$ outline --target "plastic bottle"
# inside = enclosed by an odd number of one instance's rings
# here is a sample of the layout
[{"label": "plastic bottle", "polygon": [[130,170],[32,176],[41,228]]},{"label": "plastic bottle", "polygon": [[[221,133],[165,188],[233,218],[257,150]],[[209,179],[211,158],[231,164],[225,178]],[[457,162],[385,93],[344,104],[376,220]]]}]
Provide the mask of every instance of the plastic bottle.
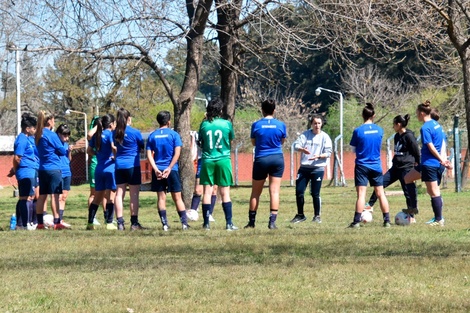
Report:
[{"label": "plastic bottle", "polygon": [[12,214],[10,221],[10,230],[16,230],[17,222],[16,214]]}]

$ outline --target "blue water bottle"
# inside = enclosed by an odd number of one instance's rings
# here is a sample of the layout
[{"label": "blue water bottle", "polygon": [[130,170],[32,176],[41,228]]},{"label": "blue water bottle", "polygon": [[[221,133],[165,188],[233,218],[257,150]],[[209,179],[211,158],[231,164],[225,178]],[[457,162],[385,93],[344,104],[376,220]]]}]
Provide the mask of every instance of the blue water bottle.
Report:
[{"label": "blue water bottle", "polygon": [[10,230],[16,230],[17,222],[16,214],[14,214],[11,216],[10,223]]}]

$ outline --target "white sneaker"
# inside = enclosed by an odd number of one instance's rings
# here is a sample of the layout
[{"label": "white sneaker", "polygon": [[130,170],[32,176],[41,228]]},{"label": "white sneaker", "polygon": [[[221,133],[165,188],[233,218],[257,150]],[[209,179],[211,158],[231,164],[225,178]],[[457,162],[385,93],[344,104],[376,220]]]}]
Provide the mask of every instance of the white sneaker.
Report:
[{"label": "white sneaker", "polygon": [[166,225],[163,225],[162,229],[164,230],[162,231],[167,231],[171,228],[169,226],[165,224]]},{"label": "white sneaker", "polygon": [[33,231],[31,230],[36,230],[37,226],[37,224],[29,223],[27,225],[27,230]]},{"label": "white sneaker", "polygon": [[61,221],[61,224],[66,228],[71,228],[71,225],[63,221]]},{"label": "white sneaker", "polygon": [[215,220],[212,215],[209,215],[209,222],[215,222]]},{"label": "white sneaker", "polygon": [[94,217],[93,224],[93,225],[97,225],[97,226],[101,225],[99,221],[95,218]]}]

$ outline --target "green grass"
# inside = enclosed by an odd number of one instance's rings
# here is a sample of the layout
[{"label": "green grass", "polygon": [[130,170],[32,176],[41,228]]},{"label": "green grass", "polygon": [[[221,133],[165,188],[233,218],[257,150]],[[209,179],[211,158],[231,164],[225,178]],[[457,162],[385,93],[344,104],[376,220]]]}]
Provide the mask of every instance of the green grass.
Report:
[{"label": "green grass", "polygon": [[[294,188],[284,186],[281,191],[281,208],[276,232],[267,229],[269,195],[264,191],[255,229],[225,232],[221,206],[217,205],[211,231],[203,231],[199,222],[193,222],[190,232],[181,231],[173,204],[168,202],[169,218],[172,228],[167,234],[161,231],[153,193],[141,192],[141,223],[151,229],[139,232],[85,231],[87,211],[86,202],[88,194],[87,186],[74,187],[70,194],[65,217],[74,226],[72,231],[0,231],[1,246],[0,271],[0,312],[283,312],[468,312],[470,308],[470,251],[469,222],[467,209],[470,198],[469,192],[454,193],[452,184],[443,192],[446,224],[445,228],[432,228],[423,223],[433,216],[428,195],[419,194],[421,212],[416,225],[383,229],[379,209],[375,209],[373,222],[360,229],[345,229],[352,220],[355,197],[354,187],[350,181],[348,187],[326,187],[322,189],[323,212],[321,225],[311,223],[311,198],[307,196],[308,221],[295,225],[288,222],[296,213]],[[246,224],[250,187],[232,188],[235,224],[241,228]],[[0,191],[0,226],[6,230],[16,202],[9,187]],[[389,197],[392,218],[404,205],[404,197],[399,195]],[[125,218],[130,220],[127,208]]]}]

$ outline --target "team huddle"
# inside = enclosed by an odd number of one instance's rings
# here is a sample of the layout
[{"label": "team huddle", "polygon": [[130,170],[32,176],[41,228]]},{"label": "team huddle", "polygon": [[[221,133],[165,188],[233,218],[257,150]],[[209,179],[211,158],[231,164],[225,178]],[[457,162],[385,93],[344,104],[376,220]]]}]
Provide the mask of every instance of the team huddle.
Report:
[{"label": "team huddle", "polygon": [[[130,230],[145,229],[139,222],[139,195],[141,182],[140,153],[144,148],[152,170],[151,190],[157,193],[157,207],[163,231],[170,230],[166,209],[166,194],[170,193],[180,219],[182,230],[189,230],[188,220],[196,220],[199,203],[202,199],[203,229],[209,230],[217,192],[220,194],[227,232],[237,230],[232,220],[232,205],[229,188],[233,184],[231,158],[231,143],[234,138],[232,123],[222,117],[223,103],[219,98],[208,102],[205,118],[194,137],[198,147],[199,157],[196,176],[196,186],[190,210],[186,210],[182,197],[182,186],[178,166],[182,143],[180,135],[172,129],[170,111],[160,111],[156,118],[160,127],[149,135],[146,146],[140,132],[132,126],[131,113],[122,108],[117,111],[116,118],[110,113],[94,119],[87,139],[89,143],[87,152],[91,157],[90,174],[91,178],[87,230],[95,230],[97,209],[102,205],[107,230],[125,230],[123,199],[129,188]],[[390,227],[389,205],[383,189],[399,180],[406,199],[407,208],[403,210],[404,219],[412,223],[419,212],[415,180],[422,179],[430,196],[434,217],[428,224],[435,226],[444,226],[443,207],[439,186],[444,169],[452,167],[445,154],[445,136],[442,128],[438,123],[439,115],[428,102],[418,105],[416,116],[423,124],[420,131],[422,142],[421,152],[413,133],[406,128],[410,117],[398,115],[393,119],[395,151],[392,167],[383,175],[380,155],[384,129],[373,123],[375,112],[372,104],[367,104],[362,113],[364,123],[354,130],[350,144],[356,155],[354,175],[357,197],[353,221],[347,228],[359,228],[365,212],[372,212],[374,204],[378,199],[383,216],[383,227]],[[18,229],[44,229],[49,226],[56,230],[71,228],[63,219],[66,198],[71,184],[71,148],[68,144],[70,130],[66,124],[60,125],[54,134],[54,116],[41,111],[36,118],[28,114],[23,114],[21,122],[22,131],[15,140],[13,166],[9,176],[17,175],[19,194],[16,210]],[[272,99],[261,102],[262,118],[252,124],[250,138],[255,149],[252,177],[252,192],[249,200],[248,223],[244,228],[255,228],[259,199],[267,179],[269,184],[270,213],[267,225],[269,229],[276,229],[281,181],[284,170],[283,144],[287,135],[285,124],[274,117],[276,104]],[[304,211],[304,193],[309,183],[313,203],[313,222],[321,223],[321,189],[325,168],[332,153],[332,140],[322,129],[324,118],[320,115],[314,114],[308,117],[311,128],[299,135],[294,144],[294,149],[301,154],[295,189],[297,213],[290,223],[299,223],[307,220]],[[45,223],[46,202],[51,194],[52,222]],[[366,196],[368,183],[375,190],[367,203]]]}]

